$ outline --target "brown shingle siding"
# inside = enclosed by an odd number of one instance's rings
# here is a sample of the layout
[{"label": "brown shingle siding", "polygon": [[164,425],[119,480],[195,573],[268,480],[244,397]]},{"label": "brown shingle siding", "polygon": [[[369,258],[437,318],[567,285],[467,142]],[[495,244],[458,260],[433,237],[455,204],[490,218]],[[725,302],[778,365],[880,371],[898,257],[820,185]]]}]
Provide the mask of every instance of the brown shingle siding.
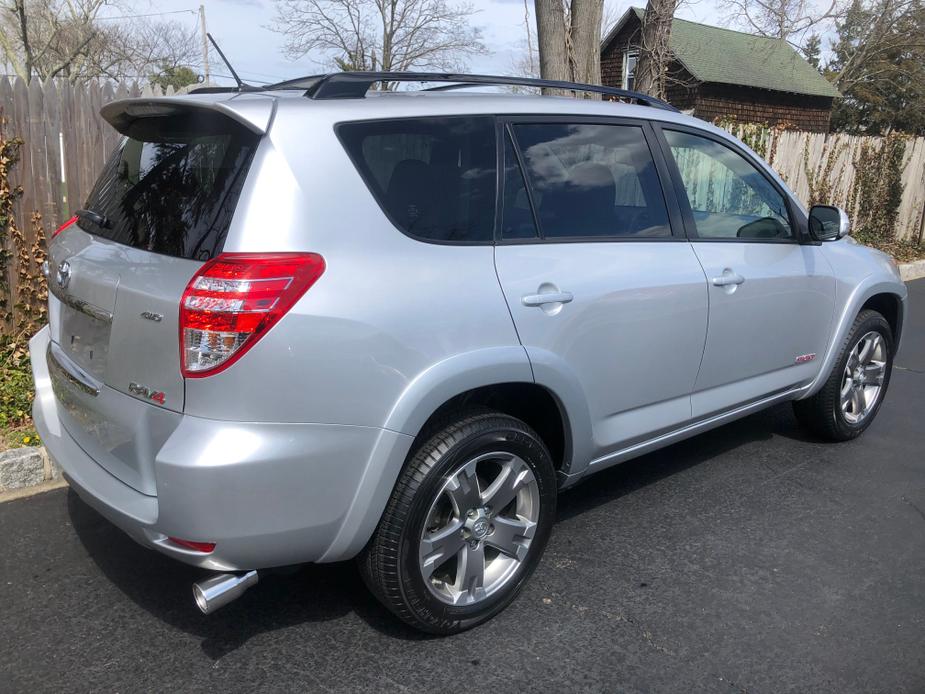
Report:
[{"label": "brown shingle siding", "polygon": [[[744,122],[768,123],[773,125],[784,124],[809,131],[824,132],[828,130],[833,98],[814,96],[742,86],[696,81],[682,65],[676,61],[670,64],[667,100],[677,107],[707,121],[725,117],[732,117]],[[601,56],[602,81],[604,85],[622,87],[623,53],[628,47],[637,45],[640,23],[636,15],[630,15],[625,25],[607,44]]]},{"label": "brown shingle siding", "polygon": [[733,117],[740,121],[764,123],[772,125],[788,125],[798,129],[819,132],[828,131],[832,99],[828,98],[769,91],[732,85],[704,84],[699,87],[693,115],[708,121],[724,117]]}]

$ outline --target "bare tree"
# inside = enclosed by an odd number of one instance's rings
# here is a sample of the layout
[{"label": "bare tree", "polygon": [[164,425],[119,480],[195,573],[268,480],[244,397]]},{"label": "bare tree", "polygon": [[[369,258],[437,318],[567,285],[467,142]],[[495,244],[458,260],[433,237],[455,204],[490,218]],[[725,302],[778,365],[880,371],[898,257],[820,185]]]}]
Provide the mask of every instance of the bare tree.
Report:
[{"label": "bare tree", "polygon": [[276,0],[276,17],[272,27],[286,36],[285,50],[291,58],[300,58],[313,53],[328,63],[334,62],[343,69],[397,71],[416,69],[458,70],[463,68],[465,57],[485,52],[481,37],[481,29],[469,23],[475,11],[469,3],[452,4],[449,0]]},{"label": "bare tree", "polygon": [[[603,8],[603,0],[535,0],[537,35],[541,76],[545,79],[571,81],[597,84],[601,83],[600,64],[600,43]],[[599,98],[598,94],[591,98]]]},{"label": "bare tree", "polygon": [[95,34],[92,25],[106,0],[77,0],[68,3],[54,2],[42,3],[23,0],[4,1],[0,7],[0,46],[3,50],[5,62],[21,77],[28,81],[34,73],[43,78],[54,76],[66,69],[85,53]]},{"label": "bare tree", "polygon": [[887,56],[898,52],[904,54],[910,62],[921,66],[921,56],[925,51],[925,33],[921,30],[925,20],[925,9],[919,0],[872,0],[864,4],[859,0],[853,0],[838,21],[839,41],[833,46],[834,55],[828,66],[833,83],[845,93],[864,85],[868,86],[883,81],[882,87],[896,89],[903,80],[912,76],[912,64],[897,69],[895,62]]},{"label": "bare tree", "polygon": [[[539,53],[536,47],[536,42],[533,30],[533,21],[530,9],[530,0],[524,0],[524,24],[525,36],[519,43],[517,50],[511,60],[509,72],[514,75],[535,78],[540,77],[539,66]],[[531,93],[537,91],[533,88],[513,85],[506,88],[513,93]]]},{"label": "bare tree", "polygon": [[646,7],[640,32],[639,54],[636,66],[634,88],[638,91],[663,99],[667,98],[668,69],[671,58],[669,44],[673,17],[679,5],[679,0],[649,0]]},{"label": "bare tree", "polygon": [[565,7],[562,0],[535,0],[540,72],[543,79],[568,81],[571,77],[569,62],[569,42],[566,18]]},{"label": "bare tree", "polygon": [[836,24],[837,39],[832,46],[832,56],[825,68],[825,72],[845,97],[836,103],[832,116],[833,127],[857,133],[885,134],[895,130],[925,135],[925,4],[917,0],[852,0],[845,13]]},{"label": "bare tree", "polygon": [[538,71],[538,53],[534,48],[534,43],[532,33],[529,0],[523,0],[524,8],[524,25],[526,33],[526,61],[522,72],[531,77],[537,76]]},{"label": "bare tree", "polygon": [[617,23],[625,11],[621,3],[616,2],[616,0],[605,0],[603,7],[601,31],[601,38],[603,39]]},{"label": "bare tree", "polygon": [[107,76],[117,80],[146,76],[161,69],[198,65],[199,54],[196,48],[195,29],[175,22],[158,22],[143,18],[132,21],[106,19],[100,12],[109,4],[108,0],[0,0],[0,45],[5,63],[18,75],[27,81],[34,75],[40,78],[65,77],[73,82]]},{"label": "bare tree", "polygon": [[720,5],[727,13],[728,22],[755,34],[783,39],[798,45],[802,37],[809,30],[837,17],[842,11],[840,0],[823,0],[819,3],[815,0],[720,0]]}]

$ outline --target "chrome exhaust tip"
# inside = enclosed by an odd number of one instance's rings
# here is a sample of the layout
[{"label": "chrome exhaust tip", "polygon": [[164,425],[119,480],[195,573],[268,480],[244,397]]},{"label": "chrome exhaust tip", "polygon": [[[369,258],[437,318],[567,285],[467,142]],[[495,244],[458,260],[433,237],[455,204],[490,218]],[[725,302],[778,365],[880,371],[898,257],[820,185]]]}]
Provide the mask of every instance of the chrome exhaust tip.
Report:
[{"label": "chrome exhaust tip", "polygon": [[193,584],[192,589],[195,602],[203,614],[210,614],[238,598],[249,588],[258,583],[258,573],[255,569],[240,573],[220,573]]}]

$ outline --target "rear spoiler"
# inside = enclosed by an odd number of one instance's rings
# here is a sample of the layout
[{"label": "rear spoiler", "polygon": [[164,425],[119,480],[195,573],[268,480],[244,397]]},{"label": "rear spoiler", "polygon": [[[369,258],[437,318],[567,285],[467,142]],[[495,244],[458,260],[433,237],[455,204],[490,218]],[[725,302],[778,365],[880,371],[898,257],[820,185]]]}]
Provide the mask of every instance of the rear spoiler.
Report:
[{"label": "rear spoiler", "polygon": [[127,134],[133,123],[141,119],[175,116],[197,110],[223,115],[239,123],[251,131],[259,135],[265,134],[269,128],[275,108],[276,100],[268,95],[238,95],[231,99],[198,98],[188,96],[123,99],[111,102],[102,107],[100,111],[103,118],[122,134]]}]

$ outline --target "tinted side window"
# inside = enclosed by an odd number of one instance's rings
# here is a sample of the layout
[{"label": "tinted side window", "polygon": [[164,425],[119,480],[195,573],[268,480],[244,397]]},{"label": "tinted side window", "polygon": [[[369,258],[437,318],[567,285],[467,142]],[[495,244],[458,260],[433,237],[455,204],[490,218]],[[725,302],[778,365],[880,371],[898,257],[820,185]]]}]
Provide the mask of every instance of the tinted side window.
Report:
[{"label": "tinted side window", "polygon": [[547,123],[543,124],[516,124],[514,128],[532,191],[541,233],[546,238],[584,237],[668,237],[670,232],[667,209],[653,159],[640,126]]},{"label": "tinted side window", "polygon": [[664,130],[664,134],[679,169],[699,238],[792,239],[793,235],[784,198],[758,169],[735,151],[712,140],[683,132]]},{"label": "tinted side window", "polygon": [[226,118],[203,114],[186,116],[139,120],[109,159],[87,200],[86,207],[107,217],[106,225],[95,225],[87,215],[80,218],[81,227],[93,234],[127,245],[170,256],[206,260],[221,251],[241,187],[259,138]]},{"label": "tinted side window", "polygon": [[454,242],[490,242],[493,235],[496,183],[496,152],[494,120],[490,117],[424,118],[340,124],[338,135],[376,199],[394,224],[407,234],[426,240]]}]

